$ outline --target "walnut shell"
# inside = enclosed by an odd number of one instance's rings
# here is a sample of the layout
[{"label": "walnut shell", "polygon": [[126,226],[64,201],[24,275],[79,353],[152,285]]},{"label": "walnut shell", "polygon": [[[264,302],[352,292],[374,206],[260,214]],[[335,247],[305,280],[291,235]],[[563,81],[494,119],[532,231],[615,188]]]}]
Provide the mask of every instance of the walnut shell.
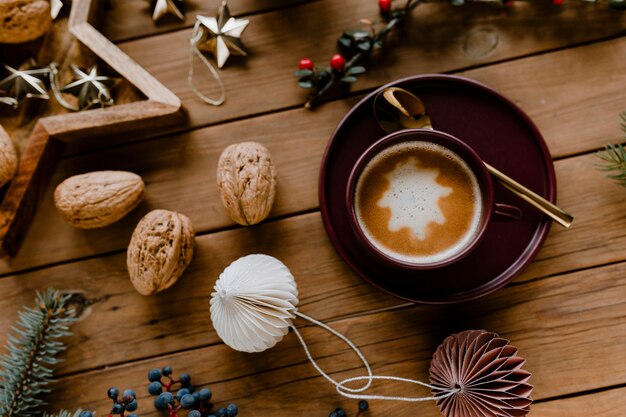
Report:
[{"label": "walnut shell", "polygon": [[13,178],[17,170],[18,160],[16,151],[13,143],[4,129],[0,126],[0,187],[4,186],[8,182]]},{"label": "walnut shell", "polygon": [[55,205],[62,218],[74,227],[86,229],[97,228],[107,226],[119,220],[135,208],[140,202],[143,196],[145,187],[141,177],[134,173],[123,171],[96,171],[70,177],[57,186],[54,195]]},{"label": "walnut shell", "polygon": [[220,156],[217,169],[217,180],[223,204],[231,219],[241,225],[252,225],[260,222],[268,216],[273,205],[276,193],[276,171],[267,148],[257,142],[244,142],[238,144],[234,144],[227,147]]},{"label": "walnut shell", "polygon": [[21,43],[33,40],[41,36],[48,31],[51,25],[52,21],[50,14],[50,3],[46,0],[0,0],[0,43]]},{"label": "walnut shell", "polygon": [[134,231],[127,252],[127,267],[131,281],[138,292],[143,295],[149,295],[166,289],[173,285],[182,274],[191,261],[195,242],[195,233],[188,217],[176,212],[165,210],[153,210],[141,219]]}]

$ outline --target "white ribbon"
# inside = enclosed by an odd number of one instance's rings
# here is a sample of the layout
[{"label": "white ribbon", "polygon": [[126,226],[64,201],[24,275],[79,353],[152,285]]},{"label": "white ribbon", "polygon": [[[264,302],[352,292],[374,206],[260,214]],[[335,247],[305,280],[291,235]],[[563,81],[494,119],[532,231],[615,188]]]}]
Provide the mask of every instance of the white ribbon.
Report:
[{"label": "white ribbon", "polygon": [[[188,83],[193,92],[202,100],[206,103],[215,106],[219,106],[224,103],[226,95],[224,85],[216,69],[212,64],[197,47],[197,44],[200,40],[202,36],[202,32],[200,22],[196,20],[190,40],[190,63],[188,75]],[[213,99],[207,96],[196,87],[193,80],[194,76],[194,63],[197,56],[201,61],[209,70],[214,79],[216,80],[220,89],[220,97],[217,99]]]}]

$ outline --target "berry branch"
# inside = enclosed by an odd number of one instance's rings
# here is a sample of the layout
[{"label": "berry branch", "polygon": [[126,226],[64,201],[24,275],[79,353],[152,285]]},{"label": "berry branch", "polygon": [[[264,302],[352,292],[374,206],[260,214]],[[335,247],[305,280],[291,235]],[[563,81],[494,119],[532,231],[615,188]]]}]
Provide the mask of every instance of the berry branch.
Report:
[{"label": "berry branch", "polygon": [[[298,78],[298,85],[303,88],[311,90],[310,96],[305,104],[305,108],[312,108],[317,104],[332,90],[341,86],[348,86],[358,80],[357,76],[366,72],[365,64],[374,50],[382,48],[388,35],[396,29],[401,27],[414,8],[423,3],[442,3],[446,2],[456,6],[471,2],[475,3],[484,2],[508,6],[512,6],[515,0],[407,0],[403,7],[392,8],[392,0],[378,0],[380,18],[375,21],[363,18],[360,22],[366,25],[367,29],[345,31],[337,41],[338,53],[333,54],[327,67],[317,67],[310,58],[302,58],[299,62],[298,69],[293,75]],[[622,10],[626,9],[626,0],[573,0],[600,3],[606,3],[611,7]],[[551,0],[555,5],[562,5],[566,0]]]},{"label": "berry branch", "polygon": [[[108,417],[113,417],[113,415],[118,415],[121,417],[125,417],[125,412],[127,411],[132,413],[137,410],[138,406],[135,391],[131,389],[128,389],[124,391],[121,398],[119,396],[119,390],[115,387],[110,387],[107,392],[107,396],[114,402]],[[93,413],[85,412],[85,415],[81,415],[78,417],[94,417]],[[138,417],[138,415],[133,413],[128,415],[127,417]]]},{"label": "berry branch", "polygon": [[[369,409],[369,403],[365,400],[360,400],[358,404],[357,412],[355,417],[359,417]],[[346,410],[340,407],[338,407],[328,415],[330,416],[328,417],[347,417],[347,413]]]},{"label": "berry branch", "polygon": [[[191,384],[191,378],[189,374],[184,373],[180,375],[179,379],[174,379],[172,369],[169,365],[160,370],[155,368],[148,372],[148,379],[150,383],[148,386],[148,392],[152,395],[157,397],[154,402],[154,405],[157,410],[168,411],[169,417],[178,417],[181,410],[188,410],[187,417],[236,417],[238,413],[238,408],[236,404],[231,404],[226,407],[219,408],[214,414],[212,411],[214,405],[210,402],[212,395],[211,389],[206,388],[196,391],[195,387]],[[175,396],[173,393],[177,387]]]}]

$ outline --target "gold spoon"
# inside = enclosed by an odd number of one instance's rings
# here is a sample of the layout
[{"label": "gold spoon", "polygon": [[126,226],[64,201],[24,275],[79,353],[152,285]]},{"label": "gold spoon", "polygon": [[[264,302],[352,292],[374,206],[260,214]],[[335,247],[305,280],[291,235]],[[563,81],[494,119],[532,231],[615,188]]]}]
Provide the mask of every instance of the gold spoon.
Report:
[{"label": "gold spoon", "polygon": [[[433,129],[431,121],[421,100],[409,91],[396,87],[390,87],[383,90],[376,95],[374,101],[374,114],[380,126],[385,132],[390,133],[400,130],[417,128],[428,129]],[[489,173],[502,185],[516,195],[550,217],[565,228],[569,228],[573,220],[572,216],[544,198],[534,192],[495,168],[483,161]]]}]

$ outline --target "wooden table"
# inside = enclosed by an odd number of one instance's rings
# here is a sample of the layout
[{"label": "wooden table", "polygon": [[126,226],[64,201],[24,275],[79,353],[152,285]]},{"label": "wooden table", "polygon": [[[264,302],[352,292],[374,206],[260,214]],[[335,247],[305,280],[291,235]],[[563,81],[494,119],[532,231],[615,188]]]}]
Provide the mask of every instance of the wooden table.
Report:
[{"label": "wooden table", "polygon": [[[210,386],[218,403],[237,402],[243,416],[325,416],[336,406],[344,406],[353,416],[357,402],[344,400],[312,368],[293,334],[269,352],[252,355],[238,353],[221,344],[209,321],[209,297],[220,270],[241,255],[267,252],[285,262],[297,277],[301,298],[300,309],[340,330],[360,346],[377,373],[424,379],[433,350],[450,332],[479,327],[500,333],[519,347],[533,376],[533,416],[621,416],[626,402],[626,192],[594,169],[594,151],[608,142],[621,142],[618,113],[626,108],[626,14],[576,2],[559,8],[544,0],[511,7],[425,5],[418,8],[404,38],[383,52],[350,93],[310,112],[299,107],[306,97],[290,75],[302,55],[323,63],[334,51],[334,41],[342,30],[358,27],[357,19],[377,15],[375,0],[230,0],[232,13],[252,20],[243,38],[251,57],[228,64],[222,73],[229,94],[224,107],[205,106],[187,87],[187,42],[197,10],[212,14],[217,4],[191,0],[185,23],[153,25],[147,1],[118,0],[105,16],[104,32],[183,100],[189,119],[159,137],[106,138],[87,145],[82,141],[69,147],[51,182],[54,186],[69,175],[97,169],[123,169],[139,173],[147,182],[146,200],[124,220],[106,229],[87,231],[71,229],[53,210],[51,185],[41,203],[20,253],[13,261],[0,263],[0,338],[3,342],[21,304],[31,304],[35,290],[51,286],[80,293],[85,303],[79,322],[75,324],[49,409],[85,407],[105,416],[111,406],[105,392],[110,385],[138,390],[141,416],[157,416],[146,390],[148,369],[171,364],[177,372],[189,371],[196,386]],[[534,119],[550,147],[558,176],[558,203],[577,218],[569,231],[555,226],[534,263],[507,287],[480,300],[452,306],[408,305],[367,285],[344,265],[327,239],[318,210],[317,181],[321,157],[330,133],[348,109],[366,92],[379,85],[401,77],[428,72],[454,73],[476,79],[510,97]],[[188,214],[197,229],[197,251],[190,267],[174,288],[146,299],[133,290],[125,270],[125,249],[136,222],[154,207],[175,210]],[[229,143],[255,139],[270,148],[279,172],[279,192],[270,220],[251,228],[236,228],[223,211],[215,183],[217,156]],[[302,329],[321,365],[338,378],[359,375],[358,362],[346,346],[319,328],[307,326]],[[370,416],[437,416],[436,405],[372,402]],[[385,393],[411,394],[406,386],[380,386]],[[484,45],[497,38],[493,51]]]}]

